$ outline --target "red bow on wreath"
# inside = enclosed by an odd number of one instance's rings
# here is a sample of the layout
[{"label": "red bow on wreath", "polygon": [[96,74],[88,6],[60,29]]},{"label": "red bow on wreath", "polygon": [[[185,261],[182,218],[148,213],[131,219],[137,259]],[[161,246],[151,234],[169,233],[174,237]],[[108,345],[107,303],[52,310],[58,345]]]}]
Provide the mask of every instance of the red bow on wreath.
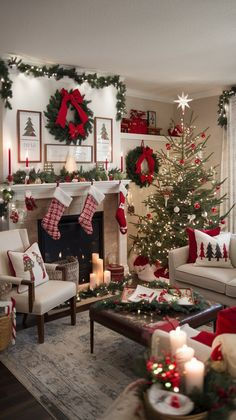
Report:
[{"label": "red bow on wreath", "polygon": [[[152,156],[153,152],[153,150],[147,146],[142,148],[143,152],[142,154],[139,158],[136,163],[136,174],[138,174],[140,175],[140,179],[142,183],[148,182],[150,184],[152,183],[153,179],[154,172],[155,162]],[[142,171],[141,166],[144,160],[146,160],[148,164],[149,173],[147,174],[142,174]]]},{"label": "red bow on wreath", "polygon": [[63,88],[61,91],[62,100],[59,112],[58,113],[56,121],[56,124],[60,125],[64,129],[66,124],[67,109],[68,111],[67,103],[70,102],[76,110],[81,120],[81,123],[75,126],[71,121],[68,126],[70,137],[73,139],[79,136],[80,134],[83,138],[85,135],[84,124],[88,121],[88,117],[85,111],[80,106],[83,102],[83,97],[80,93],[78,89],[73,90],[72,93],[68,93],[68,91]]}]

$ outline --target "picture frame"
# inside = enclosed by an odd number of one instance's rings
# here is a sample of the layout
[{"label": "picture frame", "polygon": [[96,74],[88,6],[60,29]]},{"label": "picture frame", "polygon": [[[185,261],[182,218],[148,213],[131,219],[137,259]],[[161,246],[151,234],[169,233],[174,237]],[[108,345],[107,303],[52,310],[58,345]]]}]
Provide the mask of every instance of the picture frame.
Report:
[{"label": "picture frame", "polygon": [[26,162],[26,157],[32,163],[37,163],[42,161],[42,117],[41,112],[37,111],[25,110],[17,110],[17,126],[18,148],[18,162],[22,163]]},{"label": "picture frame", "polygon": [[93,146],[89,145],[73,145],[53,144],[45,144],[45,162],[48,163],[65,163],[69,152],[73,154],[73,149],[74,151],[75,158],[77,163],[92,163],[93,159]]},{"label": "picture frame", "polygon": [[109,163],[113,162],[113,119],[104,117],[96,117],[94,120],[94,132],[95,154],[95,162],[100,163],[109,162]]},{"label": "picture frame", "polygon": [[156,112],[154,111],[147,111],[147,116],[148,128],[156,128]]}]

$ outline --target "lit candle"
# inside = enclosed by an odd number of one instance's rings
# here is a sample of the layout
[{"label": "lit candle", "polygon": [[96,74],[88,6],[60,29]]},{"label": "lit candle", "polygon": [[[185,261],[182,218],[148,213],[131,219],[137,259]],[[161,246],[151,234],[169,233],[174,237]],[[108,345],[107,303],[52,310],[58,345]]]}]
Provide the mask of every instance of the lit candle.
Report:
[{"label": "lit candle", "polygon": [[8,153],[8,175],[11,176],[11,149],[9,146]]},{"label": "lit candle", "polygon": [[110,284],[111,280],[111,272],[109,270],[105,270],[104,273],[104,283],[108,286]]},{"label": "lit candle", "polygon": [[97,267],[96,271],[97,277],[97,285],[100,286],[103,282],[103,259],[98,258],[96,263]]},{"label": "lit candle", "polygon": [[121,172],[123,172],[123,153],[121,153]]},{"label": "lit candle", "polygon": [[185,363],[189,361],[193,358],[194,354],[194,349],[190,347],[188,347],[185,343],[183,346],[178,348],[175,355],[176,357],[176,361],[181,370],[182,370],[183,372]]},{"label": "lit candle", "polygon": [[178,327],[174,330],[170,331],[170,339],[171,349],[172,355],[175,355],[177,349],[181,347],[185,344],[186,344],[187,335],[186,334],[184,331],[181,331],[180,327]]},{"label": "lit candle", "polygon": [[97,277],[95,273],[90,273],[90,290],[94,290],[96,288],[97,284]]},{"label": "lit candle", "polygon": [[205,364],[193,357],[190,361],[186,362],[184,366],[185,372],[185,384],[186,394],[190,394],[193,389],[196,388],[201,392],[203,390],[204,378],[204,365]]},{"label": "lit candle", "polygon": [[29,166],[29,162],[28,151],[27,149],[26,156],[26,168],[30,167]]}]

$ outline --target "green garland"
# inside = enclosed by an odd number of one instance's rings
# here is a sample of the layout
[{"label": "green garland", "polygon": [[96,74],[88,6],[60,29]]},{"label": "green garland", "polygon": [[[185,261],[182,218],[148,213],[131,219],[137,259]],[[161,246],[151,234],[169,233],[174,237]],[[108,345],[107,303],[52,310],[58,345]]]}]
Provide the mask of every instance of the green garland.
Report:
[{"label": "green garland", "polygon": [[[85,112],[88,117],[88,121],[84,125],[85,137],[81,136],[80,134],[72,140],[69,131],[68,122],[63,129],[60,125],[56,125],[57,116],[61,106],[62,101],[62,97],[60,91],[56,90],[55,94],[50,97],[49,105],[47,105],[47,109],[44,113],[48,121],[45,127],[48,128],[49,132],[55,137],[55,139],[61,142],[66,141],[66,144],[70,144],[72,143],[77,144],[77,140],[79,140],[79,145],[92,131],[93,117],[93,113],[88,107],[88,103],[92,102],[84,99],[80,106]],[[81,123],[80,117],[76,111],[74,114],[74,119],[73,124],[77,125]],[[71,94],[73,92],[73,88],[67,93]]]},{"label": "green garland", "polygon": [[[129,151],[126,156],[126,171],[128,179],[130,179],[137,185],[141,188],[145,187],[150,186],[150,185],[149,181],[141,182],[140,176],[141,175],[136,173],[136,163],[139,158],[142,155],[143,151],[143,146],[139,146],[134,149]],[[154,181],[158,173],[159,169],[159,159],[158,159],[156,154],[153,153],[152,156],[155,162],[154,171],[153,181]]]},{"label": "green garland", "polygon": [[[114,168],[108,171],[108,175],[103,168],[95,167],[88,171],[83,171],[81,166],[80,170],[72,173],[69,173],[64,166],[61,170],[59,175],[55,175],[54,171],[50,172],[37,170],[37,172],[33,168],[29,173],[29,183],[37,183],[39,179],[43,183],[69,182],[73,182],[72,181],[76,176],[79,181],[85,181],[89,182],[96,181],[106,181],[110,179],[115,180],[121,180],[125,177],[118,168]],[[13,184],[25,184],[25,178],[27,174],[24,170],[17,170],[13,175]]]},{"label": "green garland", "polygon": [[126,89],[126,85],[120,80],[120,76],[116,75],[112,76],[99,76],[95,73],[87,74],[85,72],[78,74],[74,68],[66,69],[57,65],[49,66],[39,66],[26,64],[16,57],[9,59],[7,64],[2,60],[0,60],[0,79],[2,82],[2,86],[0,92],[0,96],[5,103],[6,108],[12,109],[9,99],[12,97],[12,82],[9,76],[8,67],[12,68],[14,67],[23,74],[37,77],[44,77],[53,78],[58,81],[65,77],[72,79],[78,86],[86,82],[93,88],[100,89],[110,86],[114,86],[117,90],[116,97],[117,101],[116,105],[117,113],[116,117],[117,121],[121,120],[126,110],[125,103]]},{"label": "green garland", "polygon": [[[149,303],[147,301],[143,300],[139,302],[121,303],[121,292],[128,282],[132,280],[132,276],[125,277],[124,282],[116,283],[112,282],[109,286],[101,286],[97,288],[92,291],[90,290],[82,292],[78,295],[83,299],[94,296],[105,296],[106,294],[113,293],[119,291],[119,295],[113,297],[109,299],[102,301],[96,303],[97,308],[102,309],[111,309],[120,312],[155,312],[161,315],[173,312],[178,312],[187,314],[193,312],[205,309],[208,305],[206,301],[197,293],[193,291],[194,301],[194,305],[190,306],[182,306],[175,302],[163,303],[159,303],[156,301]],[[159,288],[165,288],[170,294],[173,287],[166,284],[166,282],[160,281],[155,281],[153,282],[149,282],[147,286],[154,289]]]},{"label": "green garland", "polygon": [[13,199],[14,193],[15,195],[14,191],[9,188],[3,188],[5,189],[1,190],[1,194],[0,209],[0,217],[4,216],[7,211],[7,207],[9,202]]},{"label": "green garland", "polygon": [[230,88],[232,89],[226,90],[225,89],[221,95],[220,94],[218,105],[218,116],[219,114],[218,121],[218,125],[222,126],[220,127],[225,127],[227,126],[226,107],[229,103],[230,98],[236,94],[236,86],[234,86]]}]

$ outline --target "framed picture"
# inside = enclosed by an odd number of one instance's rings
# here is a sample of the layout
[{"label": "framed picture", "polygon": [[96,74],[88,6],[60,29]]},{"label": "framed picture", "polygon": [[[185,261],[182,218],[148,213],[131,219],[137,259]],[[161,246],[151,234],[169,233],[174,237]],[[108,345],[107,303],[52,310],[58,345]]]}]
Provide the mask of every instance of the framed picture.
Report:
[{"label": "framed picture", "polygon": [[42,158],[42,154],[41,121],[41,112],[35,111],[21,110],[17,110],[17,124],[18,146],[18,162],[26,162],[26,157],[31,162],[41,162]]},{"label": "framed picture", "polygon": [[76,162],[81,163],[91,163],[93,160],[93,147],[91,146],[87,146],[83,145],[83,146],[72,145],[50,144],[45,144],[45,162],[58,163],[65,163],[69,152],[71,154],[69,155],[74,155]]},{"label": "framed picture", "polygon": [[148,123],[148,127],[151,128],[156,128],[156,112],[154,111],[148,111],[147,113],[148,119],[147,117]]},{"label": "framed picture", "polygon": [[113,120],[110,118],[96,117],[94,127],[95,127],[94,131],[95,139],[95,161],[101,163],[106,161],[111,162],[113,161]]}]

